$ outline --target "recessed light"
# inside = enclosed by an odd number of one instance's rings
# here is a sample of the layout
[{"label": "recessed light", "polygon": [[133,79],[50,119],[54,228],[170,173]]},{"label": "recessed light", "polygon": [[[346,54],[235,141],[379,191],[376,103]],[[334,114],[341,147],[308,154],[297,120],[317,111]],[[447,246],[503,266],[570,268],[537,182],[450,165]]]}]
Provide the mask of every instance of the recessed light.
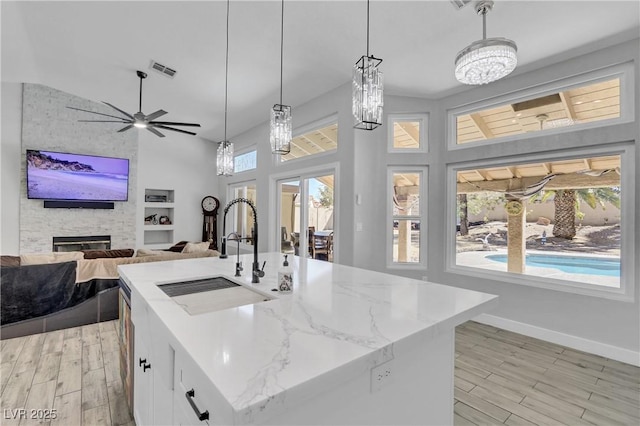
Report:
[{"label": "recessed light", "polygon": [[599,99],[597,100],[592,101],[595,103],[599,103],[602,101]]},{"label": "recessed light", "polygon": [[578,101],[574,104],[577,105],[579,105],[583,103],[582,101]]}]

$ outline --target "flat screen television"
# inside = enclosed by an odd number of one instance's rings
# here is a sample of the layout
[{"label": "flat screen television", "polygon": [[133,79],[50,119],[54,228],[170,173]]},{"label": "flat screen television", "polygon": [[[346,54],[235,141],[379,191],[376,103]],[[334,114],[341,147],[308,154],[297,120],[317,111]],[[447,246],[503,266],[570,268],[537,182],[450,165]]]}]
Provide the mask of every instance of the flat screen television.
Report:
[{"label": "flat screen television", "polygon": [[47,151],[39,150],[26,150],[27,195],[29,199],[82,201],[128,201],[129,159]]}]

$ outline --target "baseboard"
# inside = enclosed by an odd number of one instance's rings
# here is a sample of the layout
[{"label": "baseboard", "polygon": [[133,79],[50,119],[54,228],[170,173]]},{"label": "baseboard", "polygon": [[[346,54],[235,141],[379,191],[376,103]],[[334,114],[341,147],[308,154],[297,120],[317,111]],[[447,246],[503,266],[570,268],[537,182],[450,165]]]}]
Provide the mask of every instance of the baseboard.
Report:
[{"label": "baseboard", "polygon": [[626,349],[563,333],[491,315],[486,314],[482,314],[472,319],[474,321],[546,341],[611,359],[636,366],[640,366],[640,352],[636,352]]}]

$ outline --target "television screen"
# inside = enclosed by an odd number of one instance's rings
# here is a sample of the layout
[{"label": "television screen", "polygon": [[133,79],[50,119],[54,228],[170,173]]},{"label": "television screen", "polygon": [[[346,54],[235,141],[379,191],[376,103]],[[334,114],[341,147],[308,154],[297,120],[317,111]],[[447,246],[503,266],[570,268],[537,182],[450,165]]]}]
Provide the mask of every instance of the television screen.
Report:
[{"label": "television screen", "polygon": [[40,150],[27,150],[26,154],[27,168],[27,196],[31,199],[61,200],[104,201],[128,201],[128,182],[129,160],[122,158],[116,158],[44,151]]}]

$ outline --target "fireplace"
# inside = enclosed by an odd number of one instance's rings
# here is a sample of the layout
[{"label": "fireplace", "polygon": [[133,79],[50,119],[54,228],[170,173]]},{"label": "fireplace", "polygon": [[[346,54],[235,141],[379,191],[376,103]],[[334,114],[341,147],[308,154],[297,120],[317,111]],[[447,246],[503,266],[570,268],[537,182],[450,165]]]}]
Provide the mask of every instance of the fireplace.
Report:
[{"label": "fireplace", "polygon": [[94,249],[111,249],[111,237],[108,235],[104,236],[82,236],[60,237],[53,237],[53,252],[61,252]]}]

